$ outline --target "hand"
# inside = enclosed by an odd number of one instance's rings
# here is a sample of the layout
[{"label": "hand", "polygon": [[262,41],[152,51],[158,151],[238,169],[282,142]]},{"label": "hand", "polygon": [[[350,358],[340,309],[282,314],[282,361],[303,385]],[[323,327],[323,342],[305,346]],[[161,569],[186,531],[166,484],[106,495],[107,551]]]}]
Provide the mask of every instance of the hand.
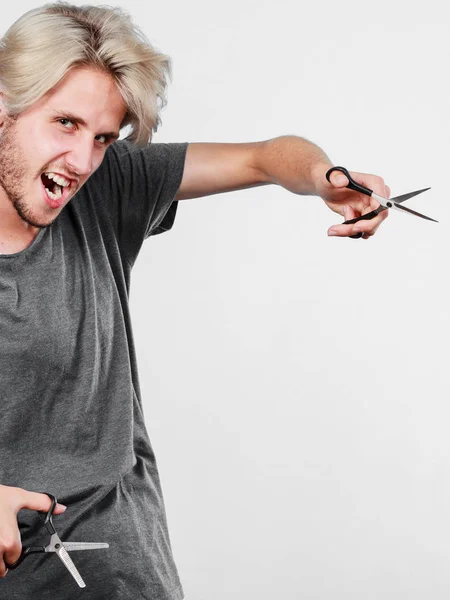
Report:
[{"label": "hand", "polygon": [[[6,577],[7,570],[5,563],[12,564],[20,557],[22,549],[20,534],[17,519],[17,513],[23,508],[45,512],[49,510],[51,506],[51,500],[46,494],[31,492],[20,488],[0,485],[0,578]],[[62,514],[66,509],[64,505],[57,503],[53,514]]]},{"label": "hand", "polygon": [[[348,179],[343,173],[335,171],[330,175],[331,183],[326,179],[325,174],[330,168],[329,164],[317,167],[314,172],[314,179],[316,183],[316,192],[325,202],[330,209],[342,215],[346,221],[370,212],[376,209],[380,204],[374,199],[364,194],[347,189]],[[350,225],[333,225],[328,231],[328,236],[336,236],[345,237],[361,233],[363,238],[367,239],[375,233],[381,223],[388,215],[389,210],[385,210],[373,219],[360,221]],[[390,198],[390,190],[382,178],[374,175],[350,172],[355,181],[371,189],[377,194],[386,198]]]}]

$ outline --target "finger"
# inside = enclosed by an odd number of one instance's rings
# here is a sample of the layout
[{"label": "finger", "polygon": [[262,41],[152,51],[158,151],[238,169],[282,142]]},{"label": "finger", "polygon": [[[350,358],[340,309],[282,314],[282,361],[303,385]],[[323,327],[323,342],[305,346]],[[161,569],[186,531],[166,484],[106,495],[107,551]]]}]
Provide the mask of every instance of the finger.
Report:
[{"label": "finger", "polygon": [[361,233],[365,240],[366,239],[374,235],[381,223],[388,215],[388,211],[384,211],[372,219],[368,220],[360,220],[353,224],[345,225],[344,224],[334,225],[328,230],[328,235],[331,236],[345,237]]},{"label": "finger", "polygon": [[362,232],[359,227],[353,225],[333,225],[328,231],[328,236],[333,237],[349,237],[353,236],[362,237],[366,239],[372,236],[374,233]]},{"label": "finger", "polygon": [[352,234],[357,233],[354,229],[355,225],[347,225],[340,224],[331,226],[328,231],[328,236],[344,237],[348,237]]},{"label": "finger", "polygon": [[344,205],[343,208],[343,212],[344,220],[346,221],[351,220],[358,216],[359,216],[355,210],[349,205]]},{"label": "finger", "polygon": [[53,512],[53,514],[57,514],[55,515],[61,514],[65,512],[67,508],[68,507],[60,503],[57,503]]},{"label": "finger", "polygon": [[[389,197],[390,193],[389,187],[385,185],[384,179],[376,175],[354,172],[350,172],[351,177],[358,183],[372,190],[377,194],[383,197]],[[389,195],[386,194],[386,188],[388,189]]]},{"label": "finger", "polygon": [[[345,233],[352,230],[352,225],[344,225],[340,225],[334,226],[327,231],[329,236],[337,235],[341,237],[345,237],[349,234]],[[343,216],[345,221],[351,220],[360,215],[349,205],[343,205]]]},{"label": "finger", "polygon": [[[51,507],[52,502],[50,498],[47,494],[27,491],[22,489],[19,495],[19,504],[18,511],[22,508],[44,512],[48,512]],[[64,504],[57,503],[54,510],[54,514],[62,514],[67,508]]]},{"label": "finger", "polygon": [[364,220],[358,222],[353,228],[357,230],[362,233],[362,237],[365,239],[368,239],[374,235],[378,229],[383,220],[387,218],[388,214],[388,211],[384,211],[372,219],[364,221]]},{"label": "finger", "polygon": [[8,570],[6,567],[3,557],[0,557],[0,578],[4,578],[8,572]]},{"label": "finger", "polygon": [[8,540],[3,540],[2,545],[4,553],[3,556],[3,560],[5,564],[5,570],[6,568],[6,564],[12,565],[14,563],[18,560],[21,554],[22,550],[20,531],[16,522],[11,524],[9,531]]},{"label": "finger", "polygon": [[[378,228],[382,221],[389,216],[389,211],[385,209],[379,212],[376,216],[369,219],[360,219],[362,220],[357,222],[364,225],[363,230],[370,231],[371,227]],[[362,210],[361,216],[363,216],[373,212],[380,208],[378,201],[372,198],[370,205]]]}]

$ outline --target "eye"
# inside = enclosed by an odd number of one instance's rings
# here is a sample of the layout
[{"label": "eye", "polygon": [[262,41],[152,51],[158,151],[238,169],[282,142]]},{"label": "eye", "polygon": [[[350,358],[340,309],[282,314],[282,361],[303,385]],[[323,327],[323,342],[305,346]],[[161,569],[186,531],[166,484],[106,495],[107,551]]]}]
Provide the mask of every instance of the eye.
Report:
[{"label": "eye", "polygon": [[102,144],[107,144],[109,141],[110,137],[102,134],[99,134],[94,138]]},{"label": "eye", "polygon": [[66,118],[61,118],[57,120],[59,121],[58,122],[64,126],[65,128],[69,128],[71,124],[73,126],[74,124],[70,119]]}]

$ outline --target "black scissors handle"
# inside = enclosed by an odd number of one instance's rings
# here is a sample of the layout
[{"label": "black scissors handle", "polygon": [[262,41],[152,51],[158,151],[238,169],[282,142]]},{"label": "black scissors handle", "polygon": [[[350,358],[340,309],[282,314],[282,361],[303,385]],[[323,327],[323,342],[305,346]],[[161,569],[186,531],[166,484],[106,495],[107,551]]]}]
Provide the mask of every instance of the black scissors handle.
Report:
[{"label": "black scissors handle", "polygon": [[[357,183],[351,176],[348,170],[345,167],[337,166],[331,168],[327,171],[326,176],[327,180],[331,183],[330,176],[333,171],[338,171],[343,173],[347,178],[349,183],[347,184],[346,188],[350,189],[357,192],[362,193],[370,197],[372,196],[373,191],[366,187],[361,184]],[[347,221],[343,222],[343,224],[353,224],[361,220],[370,220],[379,214],[379,212],[376,208],[375,210],[368,213]],[[348,236],[353,239],[358,239],[362,237],[363,233],[357,233],[358,234]]]},{"label": "black scissors handle", "polygon": [[[37,511],[39,515],[45,514],[39,529],[44,526],[45,526],[50,535],[53,535],[56,531],[53,525],[52,516],[57,503],[56,497],[49,493],[43,492],[50,497],[52,503],[49,510],[45,513],[46,512]],[[24,561],[26,557],[33,553],[41,553],[46,551],[44,546],[35,546],[33,547],[23,547],[20,557],[11,565],[5,563],[6,568],[9,570],[13,570],[17,568]]]},{"label": "black scissors handle", "polygon": [[5,562],[5,565],[8,570],[13,570],[20,566],[27,556],[33,553],[41,553],[45,552],[45,546],[38,546],[34,547],[27,547],[23,548],[22,552],[18,560],[11,565]]},{"label": "black scissors handle", "polygon": [[349,172],[346,168],[340,166],[336,166],[331,168],[327,171],[326,176],[327,180],[331,183],[330,178],[331,173],[335,171],[342,172],[347,178],[349,182],[346,187],[350,189],[364,194],[370,197],[374,191],[366,187],[361,184],[357,183],[351,176]]}]

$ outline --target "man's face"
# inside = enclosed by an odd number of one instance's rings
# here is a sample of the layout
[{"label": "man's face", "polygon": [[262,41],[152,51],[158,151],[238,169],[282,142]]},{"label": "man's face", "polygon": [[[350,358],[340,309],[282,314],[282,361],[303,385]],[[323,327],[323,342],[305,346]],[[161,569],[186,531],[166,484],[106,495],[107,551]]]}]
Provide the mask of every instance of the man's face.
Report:
[{"label": "man's face", "polygon": [[52,223],[67,203],[101,164],[107,147],[117,136],[126,112],[126,107],[111,76],[86,68],[78,68],[68,73],[60,83],[30,108],[14,119],[5,114],[4,107],[0,106],[0,209],[9,206],[25,222],[36,227],[46,227]]}]

